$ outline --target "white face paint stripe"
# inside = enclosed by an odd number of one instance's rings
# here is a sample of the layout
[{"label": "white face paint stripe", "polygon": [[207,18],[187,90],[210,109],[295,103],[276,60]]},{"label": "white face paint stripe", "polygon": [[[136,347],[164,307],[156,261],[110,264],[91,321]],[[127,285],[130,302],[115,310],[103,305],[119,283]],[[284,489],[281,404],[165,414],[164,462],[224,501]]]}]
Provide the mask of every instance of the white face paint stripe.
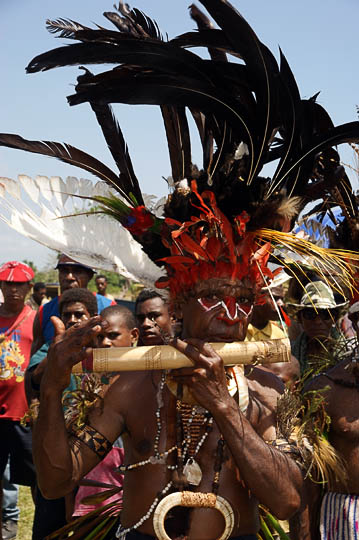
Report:
[{"label": "white face paint stripe", "polygon": [[207,312],[212,310],[218,307],[223,307],[226,313],[227,318],[230,320],[234,320],[239,318],[239,313],[243,314],[245,318],[248,318],[252,312],[253,308],[251,305],[251,309],[248,313],[243,310],[237,302],[236,303],[236,309],[234,317],[231,316],[228,309],[227,305],[223,301],[219,301],[215,304],[210,307],[206,306],[203,302],[201,298],[196,299],[200,304],[203,309]]}]

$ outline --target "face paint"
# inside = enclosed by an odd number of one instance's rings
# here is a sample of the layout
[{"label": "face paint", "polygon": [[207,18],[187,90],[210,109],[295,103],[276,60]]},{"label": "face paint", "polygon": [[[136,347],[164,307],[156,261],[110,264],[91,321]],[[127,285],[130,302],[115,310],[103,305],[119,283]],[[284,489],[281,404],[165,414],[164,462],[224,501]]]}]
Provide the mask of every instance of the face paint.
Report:
[{"label": "face paint", "polygon": [[246,303],[238,303],[235,298],[230,296],[226,296],[223,300],[216,301],[212,301],[205,298],[201,298],[197,299],[203,309],[207,312],[217,308],[222,308],[220,309],[225,311],[216,318],[222,320],[228,325],[232,325],[238,323],[242,318],[248,319],[253,309],[253,305]]}]

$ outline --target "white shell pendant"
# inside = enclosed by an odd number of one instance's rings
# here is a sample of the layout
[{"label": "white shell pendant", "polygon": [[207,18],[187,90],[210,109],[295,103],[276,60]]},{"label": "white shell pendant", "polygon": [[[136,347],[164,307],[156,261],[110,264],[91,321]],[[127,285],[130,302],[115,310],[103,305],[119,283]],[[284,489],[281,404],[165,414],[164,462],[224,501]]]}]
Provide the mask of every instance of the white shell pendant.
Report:
[{"label": "white shell pendant", "polygon": [[186,478],[187,482],[191,485],[197,486],[201,483],[202,477],[202,473],[201,469],[199,465],[193,458],[189,458],[184,467],[183,472]]}]

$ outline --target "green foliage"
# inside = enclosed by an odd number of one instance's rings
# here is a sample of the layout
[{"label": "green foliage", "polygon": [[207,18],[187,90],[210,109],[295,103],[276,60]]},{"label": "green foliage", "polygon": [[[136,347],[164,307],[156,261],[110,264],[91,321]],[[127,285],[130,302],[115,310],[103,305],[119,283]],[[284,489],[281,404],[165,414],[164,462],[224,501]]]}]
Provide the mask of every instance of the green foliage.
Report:
[{"label": "green foliage", "polygon": [[34,272],[36,274],[38,270],[36,266],[33,261],[30,261],[26,259],[25,258],[22,262],[30,267]]},{"label": "green foliage", "polygon": [[58,271],[54,269],[46,269],[48,270],[36,271],[35,274],[34,282],[43,282],[48,284],[49,283],[58,283]]}]

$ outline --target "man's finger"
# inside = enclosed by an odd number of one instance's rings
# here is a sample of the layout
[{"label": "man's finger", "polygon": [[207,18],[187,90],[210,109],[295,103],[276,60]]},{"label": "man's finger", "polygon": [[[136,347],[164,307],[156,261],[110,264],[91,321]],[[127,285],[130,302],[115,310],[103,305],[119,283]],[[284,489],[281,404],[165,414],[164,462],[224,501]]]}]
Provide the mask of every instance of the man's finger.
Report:
[{"label": "man's finger", "polygon": [[100,324],[96,324],[94,325],[85,325],[76,327],[74,326],[67,331],[65,335],[65,340],[73,347],[78,349],[89,345],[94,338],[103,330]]},{"label": "man's finger", "polygon": [[195,363],[198,363],[200,360],[200,353],[198,349],[192,345],[188,343],[177,338],[170,342],[171,345],[184,354],[191,360]]},{"label": "man's finger", "polygon": [[193,374],[195,370],[195,367],[191,368],[192,367],[186,367],[188,368],[184,368],[174,369],[170,371],[168,376],[171,378],[173,378],[181,376],[189,376]]},{"label": "man's finger", "polygon": [[51,316],[51,318],[50,319],[54,327],[55,334],[55,338],[54,339],[58,338],[64,334],[65,332],[65,326],[61,319],[59,317],[55,316]]},{"label": "man's finger", "polygon": [[214,356],[212,355],[216,354],[212,346],[206,341],[195,338],[190,338],[185,341],[198,349],[201,352],[207,355]]}]

